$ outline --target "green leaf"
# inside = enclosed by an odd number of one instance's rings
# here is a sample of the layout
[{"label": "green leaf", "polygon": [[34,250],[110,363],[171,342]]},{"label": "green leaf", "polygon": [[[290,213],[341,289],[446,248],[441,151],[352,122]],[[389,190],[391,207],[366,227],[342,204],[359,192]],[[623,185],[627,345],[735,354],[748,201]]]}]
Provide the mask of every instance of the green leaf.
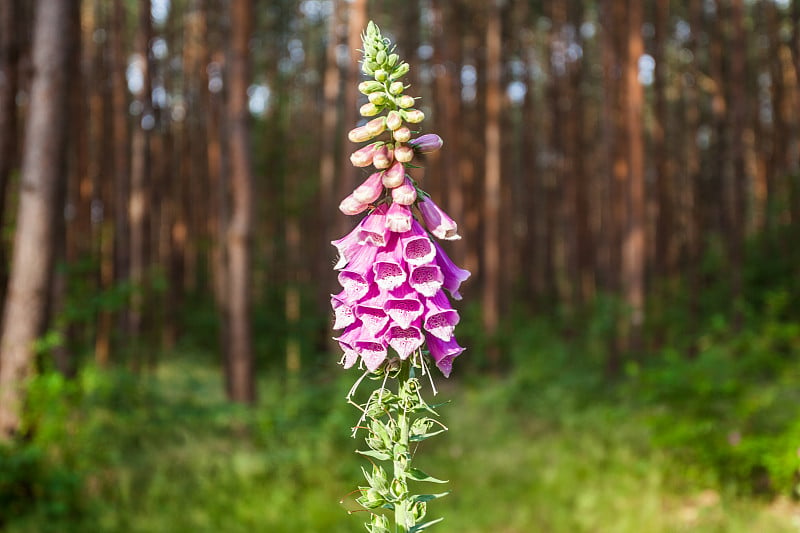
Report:
[{"label": "green leaf", "polygon": [[447,480],[442,480],[433,477],[421,470],[416,468],[411,468],[407,471],[408,477],[416,481],[428,482],[437,483],[447,483]]},{"label": "green leaf", "polygon": [[448,490],[447,492],[435,494],[426,494],[416,495],[412,497],[412,501],[417,502],[426,502],[434,500],[445,496],[451,493]]},{"label": "green leaf", "polygon": [[364,451],[360,450],[355,450],[358,454],[374,458],[381,461],[385,461],[390,459],[390,455],[384,452],[373,450]]},{"label": "green leaf", "polygon": [[419,442],[447,431],[446,429],[441,429],[435,432],[427,433],[423,434],[413,435],[409,438],[410,442]]},{"label": "green leaf", "polygon": [[440,518],[421,524],[416,525],[409,529],[409,533],[415,533],[420,532],[433,525],[442,521],[444,517],[440,517]]}]

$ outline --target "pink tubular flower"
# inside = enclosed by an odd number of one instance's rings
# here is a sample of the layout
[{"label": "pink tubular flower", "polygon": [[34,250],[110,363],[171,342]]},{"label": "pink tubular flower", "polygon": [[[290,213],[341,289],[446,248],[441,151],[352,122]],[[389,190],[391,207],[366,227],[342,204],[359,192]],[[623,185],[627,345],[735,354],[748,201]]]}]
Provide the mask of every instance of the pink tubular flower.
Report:
[{"label": "pink tubular flower", "polygon": [[386,245],[388,239],[386,223],[387,206],[381,205],[374,210],[362,220],[357,229],[358,241],[358,245],[370,244],[379,247]]},{"label": "pink tubular flower", "polygon": [[444,341],[449,341],[453,336],[454,330],[460,319],[458,314],[451,306],[446,296],[442,291],[438,291],[435,295],[427,300],[425,304],[425,318],[423,324],[425,330],[436,337]]},{"label": "pink tubular flower", "polygon": [[415,151],[421,153],[430,153],[438,150],[444,145],[442,140],[437,134],[426,134],[412,140],[408,141]]},{"label": "pink tubular flower", "polygon": [[366,295],[373,281],[371,266],[377,253],[377,248],[372,246],[361,246],[359,250],[350,259],[348,266],[339,273],[338,279],[340,284],[344,289],[342,295],[346,301],[351,302],[357,301]]},{"label": "pink tubular flower", "polygon": [[380,197],[383,192],[383,186],[381,182],[381,174],[377,172],[372,174],[359,186],[353,191],[352,196],[358,202],[365,204],[370,204],[376,201]]},{"label": "pink tubular flower", "polygon": [[419,328],[413,325],[405,328],[396,325],[388,328],[385,337],[388,344],[397,352],[401,359],[407,359],[409,355],[421,346],[424,341],[424,337]]},{"label": "pink tubular flower", "polygon": [[385,217],[387,209],[386,205],[381,205],[361,220],[361,222],[347,235],[337,240],[331,241],[331,244],[336,247],[339,254],[338,260],[333,269],[338,270],[343,269],[354,255],[362,250],[362,245],[367,244],[378,246],[383,245],[386,241],[386,235],[388,232],[386,226]]},{"label": "pink tubular flower", "polygon": [[436,249],[436,262],[440,267],[444,276],[444,280],[443,284],[444,288],[448,290],[453,298],[457,300],[462,300],[459,290],[461,283],[470,277],[471,273],[467,270],[457,267],[437,243],[433,242]]},{"label": "pink tubular flower", "polygon": [[390,293],[384,305],[384,309],[391,319],[395,323],[403,328],[407,328],[423,314],[424,308],[419,298],[414,290],[407,285],[403,285]]},{"label": "pink tubular flower", "polygon": [[452,361],[464,351],[464,348],[458,345],[454,337],[448,341],[444,341],[433,335],[426,335],[426,339],[430,354],[438,367],[445,377],[449,377],[452,367]]},{"label": "pink tubular flower", "polygon": [[357,167],[365,167],[372,164],[374,155],[377,148],[375,143],[364,146],[351,154],[350,159],[352,164]]},{"label": "pink tubular flower", "polygon": [[405,177],[404,182],[402,185],[396,188],[392,189],[392,196],[393,202],[403,205],[412,205],[417,198],[417,193],[416,189],[408,177]]},{"label": "pink tubular flower", "polygon": [[431,297],[435,295],[442,286],[444,278],[442,273],[440,267],[434,264],[426,264],[412,268],[409,278],[409,284],[419,293],[426,297]]},{"label": "pink tubular flower", "polygon": [[400,236],[403,253],[403,256],[409,265],[417,266],[429,263],[434,260],[438,252],[430,239],[418,223],[413,220],[411,230]]},{"label": "pink tubular flower", "polygon": [[344,301],[337,296],[331,296],[331,303],[335,316],[335,322],[332,329],[336,330],[345,328],[351,325],[356,321],[356,317],[351,306],[346,304]]},{"label": "pink tubular flower", "polygon": [[366,366],[371,371],[377,370],[386,358],[387,354],[387,348],[384,341],[377,342],[374,340],[360,339],[354,342],[354,346],[359,355],[360,355]]},{"label": "pink tubular flower", "polygon": [[397,288],[403,284],[407,279],[407,273],[402,264],[402,259],[398,257],[395,252],[382,251],[377,256],[373,268],[375,282],[381,290],[392,290]]},{"label": "pink tubular flower", "polygon": [[338,343],[343,352],[343,356],[339,363],[346,369],[351,368],[356,362],[358,357],[358,353],[355,347],[355,339],[357,339],[360,332],[358,328],[351,328],[340,336],[334,338]]},{"label": "pink tubular flower", "polygon": [[461,238],[457,231],[457,224],[437,205],[428,197],[424,197],[417,205],[422,215],[423,220],[428,229],[437,237],[444,240],[457,240]]},{"label": "pink tubular flower", "polygon": [[394,202],[389,208],[386,215],[386,225],[391,231],[401,233],[409,231],[412,227],[412,219],[411,212],[408,207]]}]

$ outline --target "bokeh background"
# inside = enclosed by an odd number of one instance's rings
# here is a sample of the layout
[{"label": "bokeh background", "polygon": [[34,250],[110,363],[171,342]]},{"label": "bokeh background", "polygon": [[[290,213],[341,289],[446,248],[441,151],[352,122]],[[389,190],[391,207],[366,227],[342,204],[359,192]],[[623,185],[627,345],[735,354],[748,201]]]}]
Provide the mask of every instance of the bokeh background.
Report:
[{"label": "bokeh background", "polygon": [[466,349],[449,380],[438,379],[448,433],[419,449],[420,466],[451,482],[452,495],[429,506],[441,532],[550,532],[797,531],[800,526],[800,299],[800,2],[796,0],[414,0],[1,0],[0,13],[0,298],[4,303],[0,357],[0,529],[11,532],[82,531],[342,532],[360,530],[364,515],[348,515],[361,472],[349,429],[359,416],[343,399],[359,371],[342,371],[330,328],[329,294],[337,291],[332,241],[351,229],[359,218],[341,215],[336,206],[366,175],[350,165],[346,132],[358,124],[360,32],[373,19],[412,67],[406,81],[426,117],[420,130],[442,136],[444,149],[419,159],[412,175],[458,222],[462,240],[445,244],[448,254],[474,274],[463,287],[457,336]]}]

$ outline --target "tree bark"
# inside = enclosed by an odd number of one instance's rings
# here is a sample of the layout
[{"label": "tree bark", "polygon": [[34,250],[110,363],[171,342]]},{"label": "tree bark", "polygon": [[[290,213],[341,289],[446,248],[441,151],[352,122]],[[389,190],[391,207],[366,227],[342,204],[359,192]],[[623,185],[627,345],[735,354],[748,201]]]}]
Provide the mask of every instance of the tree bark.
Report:
[{"label": "tree bark", "polygon": [[[496,332],[499,321],[500,255],[500,231],[498,218],[500,213],[501,181],[501,140],[500,125],[502,98],[501,85],[501,10],[498,0],[492,0],[487,7],[486,46],[486,84],[484,141],[485,145],[485,162],[483,196],[483,270],[482,319],[485,334],[491,336]],[[495,353],[493,363],[497,363]]]},{"label": "tree bark", "polygon": [[623,290],[626,303],[629,307],[630,317],[628,323],[628,349],[635,352],[641,350],[642,330],[644,318],[645,272],[646,251],[645,239],[644,142],[642,112],[644,100],[644,90],[638,78],[638,62],[644,51],[644,44],[642,34],[642,3],[638,0],[628,0],[628,46],[625,73],[626,92],[625,117],[628,145],[628,173],[627,188],[628,218],[624,235],[622,265]]},{"label": "tree bark", "polygon": [[16,227],[9,288],[4,309],[4,325],[0,342],[0,440],[9,439],[18,431],[25,391],[25,383],[33,371],[35,339],[41,334],[45,319],[52,274],[53,248],[53,217],[61,211],[56,203],[59,185],[65,178],[64,166],[69,94],[67,76],[68,59],[73,52],[70,40],[75,34],[68,25],[77,19],[72,13],[79,7],[75,0],[49,0],[39,2],[36,16],[33,51],[34,76],[31,88],[31,103],[25,142],[19,210]]},{"label": "tree bark", "polygon": [[[155,119],[153,113],[151,97],[152,91],[151,85],[150,42],[152,35],[151,8],[150,0],[140,0],[139,5],[139,21],[136,38],[136,51],[139,56],[138,65],[141,76],[141,88],[133,95],[141,110],[133,129],[131,140],[131,152],[130,193],[126,211],[130,233],[130,279],[132,290],[127,319],[127,332],[133,347],[140,342],[145,284],[144,274],[145,268],[145,245],[147,234],[147,213],[149,206],[147,189],[150,170],[150,131],[154,125]],[[137,363],[136,353],[133,362]]]},{"label": "tree bark", "polygon": [[253,403],[256,398],[251,323],[251,238],[253,219],[253,180],[250,150],[250,134],[247,90],[250,78],[249,43],[254,13],[252,0],[233,0],[230,5],[231,32],[228,65],[227,113],[229,122],[230,178],[232,206],[230,222],[225,236],[228,262],[228,299],[230,342],[229,354],[231,377],[231,400],[244,403]]},{"label": "tree bark", "polygon": [[[5,227],[5,213],[6,195],[11,174],[17,163],[17,136],[18,126],[16,97],[18,89],[18,67],[20,56],[20,37],[18,33],[18,18],[20,17],[19,0],[6,0],[0,3],[0,227]],[[0,244],[0,299],[4,296],[8,274],[6,264],[6,247]]]}]

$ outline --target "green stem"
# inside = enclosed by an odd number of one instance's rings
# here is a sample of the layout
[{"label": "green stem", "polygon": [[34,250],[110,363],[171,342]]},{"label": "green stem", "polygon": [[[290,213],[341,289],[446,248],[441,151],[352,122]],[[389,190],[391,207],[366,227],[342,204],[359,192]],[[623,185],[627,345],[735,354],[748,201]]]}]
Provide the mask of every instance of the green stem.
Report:
[{"label": "green stem", "polygon": [[[407,383],[414,373],[410,359],[403,362],[397,378],[401,409],[397,412],[397,423],[400,435],[396,445],[398,451],[393,462],[395,483],[407,490],[407,473],[410,463],[409,423],[407,389]],[[395,505],[395,533],[404,533],[408,532],[409,515],[411,511],[407,497]]]}]

